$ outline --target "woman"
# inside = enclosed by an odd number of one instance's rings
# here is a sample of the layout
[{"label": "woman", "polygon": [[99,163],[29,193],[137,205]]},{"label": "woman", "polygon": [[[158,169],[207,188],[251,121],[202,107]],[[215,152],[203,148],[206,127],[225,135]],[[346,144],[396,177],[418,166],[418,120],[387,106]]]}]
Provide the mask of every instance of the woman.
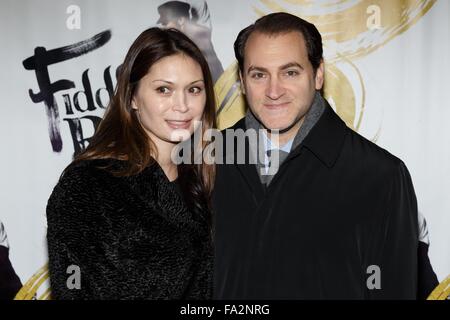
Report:
[{"label": "woman", "polygon": [[[187,163],[176,165],[171,159],[171,155],[181,136],[187,132],[191,136],[198,127],[204,131],[215,126],[213,85],[206,60],[192,41],[179,31],[150,28],[142,33],[132,44],[120,69],[117,86],[104,117],[86,150],[76,157],[62,175],[47,204],[49,265],[52,299],[209,299],[212,291],[212,250],[209,199],[213,183],[214,167],[204,163],[195,165]],[[199,148],[204,148],[207,142],[201,141]],[[199,121],[203,122],[201,126],[195,125]]]}]

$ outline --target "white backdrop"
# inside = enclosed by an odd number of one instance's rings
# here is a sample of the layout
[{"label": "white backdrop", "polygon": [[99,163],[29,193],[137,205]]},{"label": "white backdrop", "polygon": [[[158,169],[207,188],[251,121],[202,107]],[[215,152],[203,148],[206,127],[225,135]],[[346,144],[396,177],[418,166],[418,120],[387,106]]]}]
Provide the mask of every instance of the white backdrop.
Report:
[{"label": "white backdrop", "polygon": [[[103,111],[94,100],[94,110],[70,114],[66,111],[64,96],[73,102],[76,92],[83,90],[82,75],[86,70],[93,93],[105,86],[104,73],[108,66],[112,81],[115,86],[115,71],[122,61],[129,46],[141,31],[156,24],[159,17],[157,7],[166,1],[138,0],[123,1],[115,0],[82,1],[70,0],[0,0],[0,28],[2,48],[0,52],[0,86],[2,101],[0,108],[0,136],[3,149],[0,161],[0,216],[8,235],[12,263],[23,284],[46,263],[46,227],[45,208],[47,200],[61,172],[70,161],[74,150],[68,119],[92,115],[101,116]],[[381,29],[360,40],[356,35],[348,41],[319,28],[324,36],[325,56],[330,62],[329,69],[338,68],[350,83],[355,97],[354,126],[357,131],[404,160],[412,175],[420,211],[427,219],[430,236],[430,259],[440,281],[450,274],[450,127],[447,122],[450,117],[450,63],[450,5],[448,0],[428,1],[370,1],[379,5]],[[232,68],[235,61],[232,46],[238,32],[259,17],[261,12],[268,13],[274,8],[287,8],[296,12],[302,9],[307,15],[334,14],[338,16],[366,1],[318,1],[308,6],[309,1],[257,1],[228,0],[224,1],[207,1],[211,18],[213,45],[224,69]],[[56,92],[54,96],[58,105],[60,130],[63,144],[61,152],[54,152],[49,137],[49,123],[44,102],[33,103],[28,90],[36,94],[40,91],[35,72],[24,68],[23,61],[34,55],[35,47],[45,47],[47,51],[80,42],[109,29],[112,37],[101,47],[81,56],[48,67],[51,83],[66,78],[74,83],[75,88]],[[421,13],[414,6],[408,14],[413,18],[405,28],[383,29],[383,24],[398,7],[408,7],[412,2],[432,6]],[[66,22],[72,16],[65,11],[71,4],[80,7],[80,29],[68,29]],[[355,55],[355,46],[367,46],[389,33],[396,35],[375,49],[367,49],[363,55]],[[344,20],[339,27],[350,36],[356,22]],[[84,118],[82,122],[83,134],[88,137],[93,133],[92,123]],[[81,109],[87,108],[85,97],[82,92],[78,96]],[[105,105],[108,98],[105,90],[101,90],[100,98]],[[335,60],[340,54],[347,55],[349,59]],[[361,19],[371,18],[369,13]],[[333,78],[327,85],[333,86]]]}]

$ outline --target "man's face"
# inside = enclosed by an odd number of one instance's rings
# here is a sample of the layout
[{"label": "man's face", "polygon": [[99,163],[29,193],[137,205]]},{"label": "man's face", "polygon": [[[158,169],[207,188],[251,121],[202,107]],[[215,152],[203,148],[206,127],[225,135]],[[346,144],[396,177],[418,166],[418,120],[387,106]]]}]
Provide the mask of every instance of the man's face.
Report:
[{"label": "man's face", "polygon": [[323,62],[314,74],[313,68],[309,60],[304,39],[302,34],[294,31],[273,36],[257,32],[251,34],[247,41],[244,54],[244,67],[240,74],[244,92],[250,108],[259,121],[268,129],[276,129],[283,130],[295,124],[291,129],[286,132],[286,136],[294,136],[301,124],[314,99],[315,91],[321,89],[323,84]]}]

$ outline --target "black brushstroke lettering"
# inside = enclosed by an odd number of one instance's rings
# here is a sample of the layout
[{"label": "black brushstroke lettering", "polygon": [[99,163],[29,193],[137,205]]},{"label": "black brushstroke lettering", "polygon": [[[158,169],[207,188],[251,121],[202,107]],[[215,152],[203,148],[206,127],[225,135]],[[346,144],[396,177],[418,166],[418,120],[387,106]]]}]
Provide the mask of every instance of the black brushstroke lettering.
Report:
[{"label": "black brushstroke lettering", "polygon": [[72,115],[74,114],[71,102],[71,98],[69,94],[63,94],[64,103],[66,108],[66,114],[68,115]]},{"label": "black brushstroke lettering", "polygon": [[59,112],[57,103],[55,99],[54,94],[59,91],[75,88],[74,82],[67,79],[51,82],[48,70],[48,66],[54,64],[78,57],[99,48],[108,42],[111,37],[111,31],[107,30],[96,35],[91,38],[71,45],[54,49],[47,51],[45,47],[36,47],[33,56],[27,58],[22,62],[25,70],[35,70],[37,80],[40,92],[35,93],[29,88],[29,93],[31,100],[35,103],[44,102],[49,123],[49,134],[53,151],[58,152],[62,151],[62,142],[59,125]]},{"label": "black brushstroke lettering", "polygon": [[103,76],[105,84],[105,88],[100,88],[96,91],[95,98],[97,105],[101,108],[105,109],[107,106],[107,104],[103,104],[101,98],[101,92],[102,90],[106,90],[110,99],[111,99],[114,93],[114,90],[112,81],[110,73],[110,69],[111,65],[109,67],[105,69]]},{"label": "black brushstroke lettering", "polygon": [[95,132],[101,120],[101,117],[89,115],[78,118],[64,118],[63,120],[68,122],[72,138],[74,149],[75,155],[79,154],[82,151],[87,147],[89,142],[92,137],[85,137],[83,131],[82,120],[90,120],[93,125],[93,131]]},{"label": "black brushstroke lettering", "polygon": [[[89,68],[83,72],[82,77],[82,82],[84,90],[77,91],[74,95],[74,105],[75,109],[81,112],[90,111],[94,111],[95,109],[93,98],[92,91],[90,83],[88,76],[88,72]],[[79,102],[79,95],[80,93],[84,94],[86,99],[87,104],[87,108],[86,109],[82,109]]]}]

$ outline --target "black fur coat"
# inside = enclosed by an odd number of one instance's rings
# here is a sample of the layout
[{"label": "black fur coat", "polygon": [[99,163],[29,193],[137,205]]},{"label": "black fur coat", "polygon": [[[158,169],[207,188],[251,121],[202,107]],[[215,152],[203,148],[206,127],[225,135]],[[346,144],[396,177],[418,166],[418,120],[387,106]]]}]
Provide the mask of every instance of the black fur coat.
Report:
[{"label": "black fur coat", "polygon": [[63,175],[51,194],[47,207],[48,229],[47,233],[50,279],[53,299],[210,299],[212,290],[213,250],[208,226],[204,221],[188,210],[175,182],[170,182],[158,164],[147,167],[142,173],[129,177],[116,177],[107,171],[97,167],[107,164],[114,167],[124,164],[117,160],[95,160],[83,162],[72,167]]}]

